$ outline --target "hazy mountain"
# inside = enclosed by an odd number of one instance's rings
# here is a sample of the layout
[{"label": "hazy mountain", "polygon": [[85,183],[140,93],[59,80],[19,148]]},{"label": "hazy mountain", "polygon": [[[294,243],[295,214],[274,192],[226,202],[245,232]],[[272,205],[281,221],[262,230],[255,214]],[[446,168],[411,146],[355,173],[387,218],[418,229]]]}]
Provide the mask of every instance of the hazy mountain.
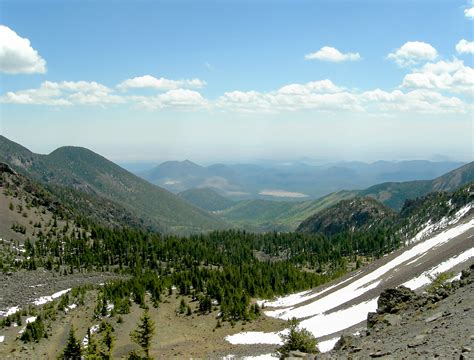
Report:
[{"label": "hazy mountain", "polygon": [[190,204],[179,197],[132,174],[105,158],[85,148],[71,147],[62,147],[47,155],[36,154],[4,137],[0,137],[0,160],[10,164],[17,170],[42,182],[74,189],[118,204],[130,212],[161,229],[165,231],[190,233],[228,227],[222,220]]},{"label": "hazy mountain", "polygon": [[407,199],[413,199],[427,194],[434,191],[453,191],[467,183],[474,181],[474,162],[471,162],[432,180],[419,181],[399,182],[382,183],[368,188],[360,192],[359,195],[372,197],[394,209],[400,210]]},{"label": "hazy mountain", "polygon": [[395,182],[432,179],[456,168],[463,164],[458,162],[432,162],[423,160],[415,161],[402,161],[398,162],[380,161],[369,164],[360,162],[347,162],[331,163],[323,165],[313,165],[301,162],[279,163],[274,162],[254,164],[217,164],[209,166],[201,166],[187,160],[182,162],[176,161],[166,162],[148,171],[139,173],[139,175],[151,182],[176,193],[193,188],[199,188],[206,187],[211,188],[220,194],[235,199],[253,199],[294,200],[302,197],[313,198],[318,198],[333,192],[345,189],[361,189],[387,181]]},{"label": "hazy mountain", "polygon": [[180,193],[177,195],[194,205],[202,209],[209,211],[218,211],[226,209],[234,205],[235,202],[220,195],[216,192],[211,189],[207,188],[201,188],[197,189],[190,189]]},{"label": "hazy mountain", "polygon": [[341,191],[335,192],[315,200],[300,201],[296,202],[263,200],[253,200],[241,201],[219,213],[221,217],[237,226],[244,227],[250,226],[254,230],[273,230],[288,231],[295,230],[303,220],[343,200],[351,199],[355,197],[368,197],[373,198],[396,211],[402,208],[406,200],[418,198],[435,191],[453,191],[474,180],[474,164],[472,162],[432,180],[402,182],[394,183],[382,183],[363,190]]},{"label": "hazy mountain", "polygon": [[435,191],[406,202],[400,212],[395,211],[382,203],[370,197],[357,197],[353,199],[341,201],[334,205],[313,215],[302,222],[297,231],[309,233],[319,233],[329,236],[349,231],[356,231],[361,232],[371,229],[386,229],[388,234],[394,234],[403,233],[408,239],[423,227],[438,222],[444,217],[451,217],[464,206],[474,201],[474,182],[471,182],[452,191]]},{"label": "hazy mountain", "polygon": [[262,199],[246,200],[239,201],[233,206],[219,212],[219,216],[236,226],[244,228],[248,227],[255,231],[271,231],[275,230],[282,231],[292,231],[296,229],[301,222],[310,216],[342,200],[353,198],[358,193],[355,191],[339,191],[315,200],[303,201],[298,202],[267,200]]}]

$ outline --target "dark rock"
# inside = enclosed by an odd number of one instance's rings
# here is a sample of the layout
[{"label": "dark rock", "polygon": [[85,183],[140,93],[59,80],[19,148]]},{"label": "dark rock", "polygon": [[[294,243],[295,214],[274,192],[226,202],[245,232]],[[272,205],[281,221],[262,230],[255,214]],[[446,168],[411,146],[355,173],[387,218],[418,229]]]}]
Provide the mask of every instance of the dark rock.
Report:
[{"label": "dark rock", "polygon": [[333,349],[336,350],[347,349],[354,346],[354,337],[351,335],[344,335],[344,333],[336,343]]},{"label": "dark rock", "polygon": [[310,359],[313,357],[310,354],[295,350],[296,351],[290,351],[288,355],[288,357],[284,358],[289,360],[293,358],[294,359]]},{"label": "dark rock", "polygon": [[373,352],[369,354],[370,357],[375,358],[386,356],[391,354],[391,351],[376,351],[378,352]]},{"label": "dark rock", "polygon": [[407,304],[417,298],[417,295],[410,289],[404,286],[399,286],[401,287],[395,288],[387,289],[382,292],[378,300],[378,306],[377,313],[396,313],[400,310],[406,307]]},{"label": "dark rock", "polygon": [[369,312],[367,316],[367,326],[369,329],[373,327],[378,323],[379,323],[383,320],[383,316],[375,312]]},{"label": "dark rock", "polygon": [[15,175],[16,175],[16,173],[8,164],[4,163],[0,163],[0,174],[3,173],[9,173]]}]

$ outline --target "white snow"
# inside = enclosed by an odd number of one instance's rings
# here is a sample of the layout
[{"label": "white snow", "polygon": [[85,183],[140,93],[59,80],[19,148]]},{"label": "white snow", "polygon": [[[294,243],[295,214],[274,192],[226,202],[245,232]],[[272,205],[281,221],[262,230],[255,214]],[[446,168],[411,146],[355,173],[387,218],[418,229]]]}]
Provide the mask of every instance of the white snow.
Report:
[{"label": "white snow", "polygon": [[[368,312],[376,311],[378,297],[359,303],[348,308],[337,311],[332,310],[353,300],[378,286],[382,283],[384,275],[391,271],[395,272],[410,262],[424,255],[429,251],[444,244],[474,227],[474,219],[470,219],[470,221],[463,223],[439,233],[424,241],[416,244],[385,264],[371,272],[339,289],[320,298],[308,304],[298,307],[294,306],[317,297],[341,284],[336,284],[318,293],[313,293],[306,291],[279,298],[271,302],[262,302],[269,306],[276,306],[284,308],[265,312],[269,316],[282,319],[290,319],[294,317],[304,319],[299,326],[308,330],[317,338],[336,333],[353,326],[366,320]],[[281,344],[280,334],[284,332],[272,332],[268,333],[260,332],[243,332],[225,338],[232,344]],[[474,256],[474,248],[473,248],[436,266],[429,271],[438,272],[445,271]],[[458,212],[455,218],[459,220],[470,208],[470,207]],[[329,348],[330,343],[321,342],[323,348]],[[412,279],[409,283],[417,284],[422,280]],[[454,220],[448,220],[448,224],[454,223]]]},{"label": "white snow", "polygon": [[25,320],[26,324],[36,321],[37,317],[38,316],[31,316],[33,317],[29,317]]},{"label": "white snow", "polygon": [[444,217],[436,223],[432,224],[430,220],[426,223],[424,228],[415,235],[415,237],[410,240],[409,243],[417,242],[425,238],[434,232],[445,228],[448,226],[456,224],[468,211],[472,208],[473,204],[469,203],[456,212],[452,217],[448,218],[449,217]]},{"label": "white snow", "polygon": [[320,337],[338,332],[348,328],[366,320],[368,313],[376,311],[378,297],[368,301],[357,304],[346,309],[326,314],[319,314],[301,322],[298,326],[309,330],[316,338]]},{"label": "white snow", "polygon": [[249,356],[242,358],[245,360],[274,360],[279,358],[273,355],[275,354],[270,353],[266,353],[268,354],[264,354],[255,356]]},{"label": "white snow", "polygon": [[447,242],[451,239],[465,232],[474,226],[474,219],[471,219],[468,223],[464,223],[440,233],[429,239],[412,247],[384,265],[376,269],[370,273],[340,289],[329,294],[309,304],[295,308],[283,309],[272,311],[266,311],[265,314],[272,317],[289,320],[294,317],[299,318],[303,318],[324,313],[356,298],[362,295],[371,289],[375,288],[378,284],[373,282],[379,279],[389,271],[394,269],[404,263],[426,252]]},{"label": "white snow", "polygon": [[[368,301],[357,304],[346,309],[326,314],[319,314],[301,322],[299,325],[300,328],[304,328],[311,332],[316,338],[321,337],[341,331],[366,320],[368,313],[376,311],[378,297]],[[280,332],[244,332],[226,337],[226,340],[232,344],[282,344],[280,335],[286,331]],[[329,347],[329,343],[323,343],[323,346]]]},{"label": "white snow", "polygon": [[318,348],[321,353],[324,353],[332,350],[337,342],[340,338],[341,337],[335,337],[328,340],[318,342]]},{"label": "white snow", "polygon": [[292,306],[317,297],[331,290],[336,287],[341,285],[351,280],[355,277],[361,273],[359,272],[343,281],[335,284],[326,288],[321,291],[315,293],[311,290],[280,297],[273,301],[262,300],[257,302],[259,306],[264,305],[268,307],[287,307]]},{"label": "white snow", "polygon": [[[90,333],[92,334],[98,331],[99,327],[99,324],[96,324],[90,328]],[[82,343],[83,347],[87,347],[88,345],[88,337],[86,333],[86,336],[83,338]]]},{"label": "white snow", "polygon": [[71,304],[70,306],[69,304],[65,310],[65,313],[67,313],[71,310],[75,309],[77,306],[77,304]]},{"label": "white snow", "polygon": [[5,336],[1,335],[0,338],[0,343],[4,342],[5,338]]},{"label": "white snow", "polygon": [[15,307],[8,308],[8,309],[4,311],[0,311],[0,316],[8,317],[9,316],[14,314],[20,310],[20,306],[13,306]]},{"label": "white snow", "polygon": [[236,344],[277,344],[281,345],[282,341],[279,333],[273,332],[268,333],[260,332],[242,332],[234,335],[230,335],[225,338],[228,342],[235,345]]},{"label": "white snow", "polygon": [[462,253],[453,257],[426,271],[421,274],[421,275],[406,282],[403,285],[413,290],[415,290],[431,283],[431,278],[434,277],[438,274],[449,270],[457,265],[462,263],[474,257],[474,248],[470,248]]},{"label": "white snow", "polygon": [[44,296],[37,299],[33,301],[33,304],[38,305],[42,305],[52,301],[57,298],[71,291],[71,288],[69,288],[55,293],[49,296]]},{"label": "white snow", "polygon": [[451,282],[452,282],[456,280],[460,280],[461,278],[462,273],[460,272],[454,276],[446,281]]}]

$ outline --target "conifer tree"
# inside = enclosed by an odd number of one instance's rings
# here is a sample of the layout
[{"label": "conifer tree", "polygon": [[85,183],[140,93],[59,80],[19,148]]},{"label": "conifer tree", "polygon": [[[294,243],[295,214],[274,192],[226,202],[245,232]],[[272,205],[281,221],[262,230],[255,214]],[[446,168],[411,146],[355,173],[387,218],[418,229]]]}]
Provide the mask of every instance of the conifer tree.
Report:
[{"label": "conifer tree", "polygon": [[135,330],[130,334],[133,341],[142,348],[142,350],[145,354],[146,359],[150,359],[149,352],[151,344],[151,341],[155,331],[155,324],[151,319],[148,313],[148,309],[144,309],[146,310],[141,318],[136,330]]},{"label": "conifer tree", "polygon": [[74,328],[75,327],[71,326],[66,346],[64,349],[63,354],[63,359],[66,360],[80,360],[81,358],[81,352],[82,354],[80,343],[78,339],[76,338]]}]

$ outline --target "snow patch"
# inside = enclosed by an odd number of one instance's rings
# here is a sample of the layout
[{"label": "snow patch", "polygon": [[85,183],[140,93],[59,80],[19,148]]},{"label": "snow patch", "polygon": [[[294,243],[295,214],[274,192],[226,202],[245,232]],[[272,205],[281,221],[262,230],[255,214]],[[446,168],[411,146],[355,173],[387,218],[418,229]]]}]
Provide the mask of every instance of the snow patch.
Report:
[{"label": "snow patch", "polygon": [[280,297],[273,301],[262,300],[257,302],[259,306],[265,305],[267,307],[290,307],[317,297],[351,280],[361,272],[356,273],[356,274],[341,282],[339,282],[320,291],[315,293],[313,290],[305,291],[293,294]]},{"label": "snow patch", "polygon": [[5,338],[5,336],[1,335],[0,336],[0,343],[4,342]]},{"label": "snow patch", "polygon": [[432,278],[438,274],[449,270],[457,265],[462,263],[474,257],[474,248],[470,248],[462,253],[451,258],[428,270],[424,272],[419,276],[412,279],[404,283],[403,285],[413,290],[420,288],[432,282]]},{"label": "snow patch", "polygon": [[233,335],[230,335],[225,338],[228,342],[235,345],[238,344],[244,344],[248,345],[253,344],[272,344],[281,345],[282,341],[279,333],[273,332],[268,333],[262,332],[255,332],[244,332]]},{"label": "snow patch", "polygon": [[[294,294],[280,298],[272,302],[261,302],[268,306],[283,306],[283,308],[271,311],[264,311],[267,316],[288,320],[294,317],[304,319],[298,326],[308,330],[317,338],[336,333],[365,321],[369,312],[376,311],[378,297],[357,304],[345,309],[330,312],[334,309],[353,300],[380,285],[384,277],[389,271],[393,271],[422,256],[429,251],[444,244],[474,227],[474,218],[468,222],[463,223],[439,233],[428,239],[415,245],[380,267],[351,283],[310,303],[299,307],[294,306],[320,295],[341,284],[336,284],[318,293],[307,291]],[[285,330],[281,332],[244,332],[225,337],[232,344],[281,344],[280,334],[285,334]],[[445,271],[461,263],[474,256],[474,248],[473,248],[436,266],[429,271],[436,272]],[[471,206],[461,209],[457,214],[459,219],[469,210]],[[422,281],[415,278],[406,283],[418,284]]]},{"label": "snow patch", "polygon": [[33,301],[33,304],[38,305],[42,305],[52,301],[57,298],[71,291],[71,288],[69,288],[55,293],[49,296],[44,296],[37,299]]},{"label": "snow patch", "polygon": [[426,223],[424,228],[415,235],[415,237],[410,240],[409,243],[417,242],[429,236],[434,232],[445,228],[448,226],[458,223],[461,218],[472,208],[473,204],[470,203],[459,210],[451,217],[444,217],[436,223],[432,224],[430,220]]},{"label": "snow patch", "polygon": [[266,353],[268,354],[264,354],[255,356],[249,356],[242,358],[245,360],[272,360],[277,359],[279,358],[273,355],[275,354],[270,353]]},{"label": "snow patch", "polygon": [[[90,331],[91,335],[96,332],[97,332],[99,328],[99,324],[96,324],[90,328]],[[87,347],[89,342],[88,335],[86,334],[87,335],[83,338],[82,343],[83,347],[85,348]]]},{"label": "snow patch", "polygon": [[67,313],[71,310],[75,309],[77,306],[77,304],[71,304],[70,306],[69,304],[65,310],[65,313]]},{"label": "snow patch", "polygon": [[37,317],[38,316],[31,316],[33,317],[29,317],[25,320],[26,324],[31,323],[35,321],[36,321]]},{"label": "snow patch", "polygon": [[14,314],[20,310],[20,306],[13,306],[15,307],[8,308],[8,309],[4,311],[0,311],[0,316],[8,317],[9,316]]},{"label": "snow patch", "polygon": [[318,348],[321,353],[324,353],[332,350],[337,342],[340,338],[341,337],[335,337],[328,340],[318,342]]}]

